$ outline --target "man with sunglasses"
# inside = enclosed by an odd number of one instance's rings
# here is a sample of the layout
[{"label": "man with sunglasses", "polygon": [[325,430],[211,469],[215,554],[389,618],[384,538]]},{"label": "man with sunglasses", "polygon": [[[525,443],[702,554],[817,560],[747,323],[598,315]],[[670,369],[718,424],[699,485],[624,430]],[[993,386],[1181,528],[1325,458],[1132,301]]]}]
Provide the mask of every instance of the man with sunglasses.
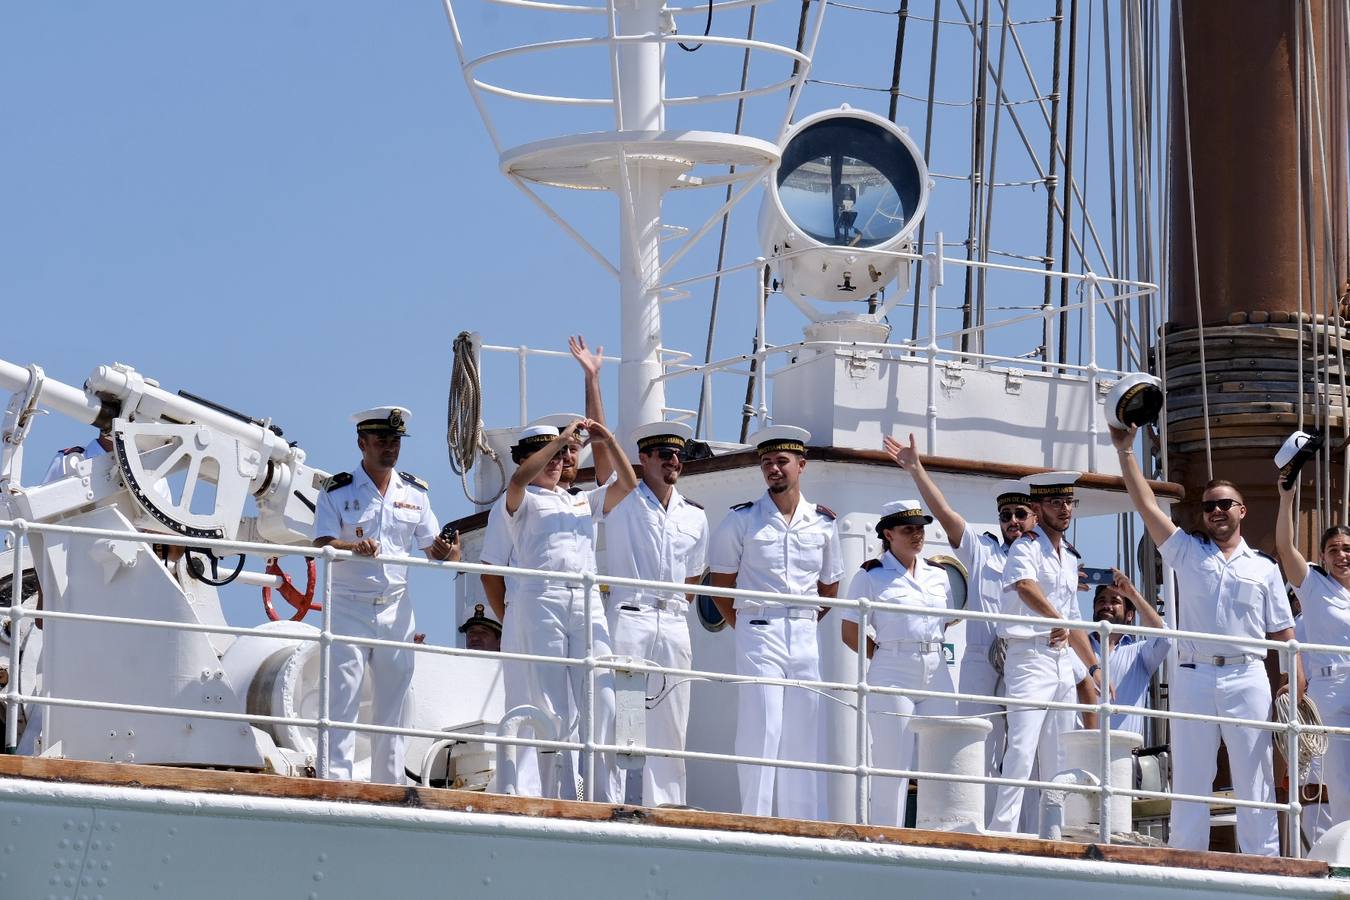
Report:
[{"label": "man with sunglasses", "polygon": [[[1203,490],[1201,530],[1192,535],[1180,529],[1160,507],[1133,455],[1137,427],[1124,430],[1109,428],[1130,498],[1165,562],[1176,572],[1179,630],[1278,641],[1294,639],[1294,623],[1276,560],[1246,544],[1240,531],[1247,509],[1235,484],[1213,478]],[[1270,717],[1272,697],[1264,665],[1265,650],[1230,643],[1184,640],[1178,640],[1179,668],[1170,687],[1172,711],[1266,721]],[[1273,802],[1274,792],[1269,732],[1252,727],[1175,719],[1170,722],[1174,791],[1207,797],[1212,791],[1220,736],[1227,750],[1234,789],[1239,799]],[[1278,855],[1278,824],[1275,810],[1239,807],[1236,814],[1239,849],[1246,854]],[[1172,802],[1169,846],[1185,849],[1208,849],[1211,813],[1205,803]]]},{"label": "man with sunglasses", "polygon": [[[710,553],[711,584],[802,597],[836,597],[843,568],[834,512],[801,496],[800,478],[806,467],[807,430],[791,426],[772,426],[752,436],[767,490],[759,499],[735,505],[718,526]],[[735,632],[737,674],[783,679],[821,680],[817,622],[828,609],[773,601],[718,598],[715,603]],[[773,684],[748,684],[738,687],[736,755],[818,762],[824,737],[819,716],[820,695],[813,690]],[[788,818],[823,819],[823,783],[818,772],[741,763],[738,769],[743,814],[772,816],[777,781],[777,815]]]},{"label": "man with sunglasses", "polygon": [[[693,433],[684,423],[658,422],[639,427],[631,436],[637,446],[641,478],[637,487],[605,516],[606,573],[621,577],[695,584],[701,580],[707,551],[708,525],[702,506],[684,497],[675,487],[683,468],[682,452]],[[608,617],[614,653],[671,668],[691,669],[692,653],[687,617],[690,594],[613,586],[610,590]],[[688,725],[691,684],[686,679],[651,674],[648,679],[647,743],[650,747],[684,750]],[[685,805],[685,763],[683,759],[650,755],[643,768],[641,804],[648,806]]]},{"label": "man with sunglasses", "polygon": [[[883,439],[884,449],[898,465],[912,476],[923,500],[944,530],[948,541],[968,574],[969,584],[966,607],[976,611],[998,613],[1002,611],[1002,577],[1009,549],[1022,534],[1035,527],[1036,519],[1027,485],[1020,481],[1008,480],[997,484],[995,502],[999,520],[999,535],[978,532],[952,507],[924,467],[911,434],[908,448],[888,435]],[[967,620],[965,626],[965,647],[960,664],[959,689],[962,693],[996,696],[1000,691],[1000,675],[991,660],[991,650],[997,636],[994,622]],[[961,700],[959,706],[962,716],[988,716],[993,727],[986,738],[985,775],[998,774],[1006,730],[1002,706]],[[990,784],[987,788],[986,810],[992,813],[997,787]]]},{"label": "man with sunglasses", "polygon": [[[612,435],[601,423],[580,418],[560,431],[551,425],[524,428],[512,454],[519,464],[508,483],[504,508],[513,539],[512,557],[519,567],[565,574],[596,571],[594,547],[595,519],[611,512],[637,485],[632,467],[619,466],[614,483],[576,495],[557,486],[568,459],[579,453],[578,432],[585,429],[591,438],[604,443],[615,460],[623,457]],[[577,583],[551,579],[520,577],[518,588],[519,615],[508,615],[508,629],[519,629],[524,650],[534,655],[583,658],[589,649],[596,658],[610,655],[609,632],[597,594],[587,595]],[[584,669],[535,663],[531,680],[534,703],[564,721],[564,733],[573,733],[569,704],[579,711],[585,707]],[[606,670],[596,675],[593,711],[597,741],[610,744],[613,735],[614,701],[612,678]],[[596,760],[596,784],[587,784],[587,799],[610,803],[623,800],[617,760],[610,753]],[[587,603],[592,627],[587,633]]]},{"label": "man with sunglasses", "polygon": [[[1025,478],[1038,524],[1012,544],[1004,570],[1002,613],[1044,618],[1045,622],[998,623],[998,633],[1008,641],[1004,664],[1005,695],[1010,699],[1044,702],[1075,702],[1077,679],[1069,648],[1090,668],[1098,662],[1085,633],[1055,626],[1055,622],[1082,620],[1077,598],[1079,553],[1065,538],[1075,509],[1074,485],[1081,476],[1076,472],[1048,472]],[[1047,780],[1066,768],[1061,736],[1075,726],[1073,712],[1009,704],[1007,718],[1008,737],[1001,770],[1003,778],[1028,779],[1037,761],[1041,777]],[[1017,786],[1001,786],[990,822],[990,830],[1013,832],[1019,820],[1025,789]],[[1084,727],[1095,727],[1095,715],[1084,714]]]}]

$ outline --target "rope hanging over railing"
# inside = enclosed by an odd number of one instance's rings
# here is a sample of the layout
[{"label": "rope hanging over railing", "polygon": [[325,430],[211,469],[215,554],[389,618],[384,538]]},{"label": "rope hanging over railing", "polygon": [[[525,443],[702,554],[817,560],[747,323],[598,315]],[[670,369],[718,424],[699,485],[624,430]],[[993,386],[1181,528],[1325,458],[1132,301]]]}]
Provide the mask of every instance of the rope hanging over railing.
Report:
[{"label": "rope hanging over railing", "polygon": [[[498,454],[487,442],[483,435],[481,377],[472,334],[466,331],[457,336],[453,345],[453,364],[448,396],[447,423],[447,445],[451,467],[460,476],[465,496],[475,505],[491,505],[505,491],[505,468]],[[468,484],[467,473],[476,463],[480,452],[495,462],[501,476],[499,489],[489,498],[481,499],[473,497]]]}]

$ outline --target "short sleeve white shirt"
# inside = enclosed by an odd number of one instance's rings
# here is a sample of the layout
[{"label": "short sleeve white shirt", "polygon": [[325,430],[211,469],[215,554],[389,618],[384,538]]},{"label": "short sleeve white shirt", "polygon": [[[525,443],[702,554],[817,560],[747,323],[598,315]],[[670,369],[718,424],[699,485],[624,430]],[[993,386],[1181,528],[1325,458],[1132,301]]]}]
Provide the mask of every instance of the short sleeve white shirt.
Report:
[{"label": "short sleeve white shirt", "polygon": [[[506,513],[513,543],[513,564],[523,568],[572,573],[595,572],[595,525],[603,509],[606,487],[572,493],[560,488],[549,489],[529,484],[515,514]],[[517,586],[521,592],[535,595],[547,589],[548,583],[544,579],[521,578]]]},{"label": "short sleeve white shirt", "polygon": [[[438,525],[426,491],[397,472],[392,475],[385,493],[381,495],[361,464],[353,471],[350,483],[329,489],[320,494],[316,509],[315,538],[328,537],[347,542],[370,539],[378,542],[378,556],[407,556],[431,546],[438,532]],[[378,596],[406,586],[406,565],[387,564],[375,559],[356,558],[338,563],[333,568],[334,594],[362,598]]]},{"label": "short sleeve white shirt", "polygon": [[[641,482],[604,517],[607,575],[671,582],[684,582],[689,577],[700,576],[704,570],[708,539],[707,518],[702,508],[687,500],[673,487],[667,505],[663,506],[645,482]],[[610,589],[610,603],[641,601],[644,596],[671,599],[683,596],[674,592],[642,590],[615,586]]]},{"label": "short sleeve white shirt", "polygon": [[[933,615],[870,609],[868,617],[869,631],[875,631],[875,639],[879,645],[897,642],[931,642],[943,640],[945,612],[951,605],[950,583],[943,568],[924,559],[918,560],[913,575],[887,550],[881,557],[881,564],[860,570],[852,578],[849,588],[849,599],[929,607],[937,612]],[[857,623],[861,619],[857,608],[845,608],[841,611],[845,620]]]},{"label": "short sleeve white shirt", "polygon": [[[843,575],[838,534],[834,517],[802,497],[790,522],[785,519],[767,492],[755,501],[733,508],[719,525],[712,541],[709,567],[713,573],[737,574],[737,588],[805,596],[818,596],[817,582],[828,585],[838,582]],[[790,606],[769,601],[749,601],[737,598],[736,609],[752,606]]]},{"label": "short sleeve white shirt", "polygon": [[[1309,566],[1307,575],[1302,584],[1293,589],[1301,604],[1300,631],[1299,639],[1309,642],[1350,646],[1350,591],[1317,567]],[[1341,666],[1350,664],[1350,653],[1308,652],[1304,654],[1308,677],[1317,677],[1321,668],[1328,666]]]},{"label": "short sleeve white shirt", "polygon": [[[490,508],[479,558],[480,563],[489,565],[508,566],[514,565],[513,556],[513,545],[505,505],[506,501],[504,495]],[[507,597],[511,598],[516,579],[509,576],[505,578]]]},{"label": "short sleeve white shirt", "polygon": [[[1055,549],[1048,538],[1038,530],[1023,533],[1009,549],[1003,576],[1002,613],[1011,615],[1038,616],[1022,600],[1015,586],[1018,581],[1035,580],[1046,598],[1062,618],[1073,621],[1081,620],[1077,597],[1078,587],[1078,555],[1067,542],[1062,540],[1059,549]],[[998,623],[998,634],[1004,638],[1021,639],[1048,636],[1056,625],[1049,619],[1042,619],[1046,624],[1016,623]]]},{"label": "short sleeve white shirt", "polygon": [[[1228,558],[1215,543],[1177,529],[1159,548],[1162,558],[1177,573],[1179,630],[1264,639],[1267,634],[1292,627],[1293,620],[1283,582],[1275,562],[1241,542]],[[1232,644],[1179,640],[1181,654],[1205,657],[1251,654],[1264,656],[1264,650]]]},{"label": "short sleeve white shirt", "polygon": [[[1001,539],[990,533],[979,533],[968,523],[954,554],[966,569],[970,580],[966,608],[972,610],[990,613],[1002,613],[1003,578],[1009,547]],[[965,627],[966,646],[971,647],[986,647],[992,643],[996,635],[997,623],[985,621],[967,620]]]}]

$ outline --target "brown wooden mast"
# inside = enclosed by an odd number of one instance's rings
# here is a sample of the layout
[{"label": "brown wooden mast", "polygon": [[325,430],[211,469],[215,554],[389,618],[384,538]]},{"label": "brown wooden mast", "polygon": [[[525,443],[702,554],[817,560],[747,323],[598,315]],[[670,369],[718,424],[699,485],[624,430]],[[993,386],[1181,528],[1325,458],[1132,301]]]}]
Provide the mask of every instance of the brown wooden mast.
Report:
[{"label": "brown wooden mast", "polygon": [[[1301,404],[1305,431],[1327,422],[1334,457],[1330,503],[1324,504],[1322,519],[1340,520],[1344,447],[1339,343],[1347,276],[1344,6],[1327,0],[1306,0],[1312,19],[1311,40],[1297,40],[1305,32],[1301,4],[1255,0],[1187,0],[1175,7],[1170,88],[1171,197],[1169,322],[1165,333],[1169,480],[1184,484],[1188,499],[1177,512],[1180,522],[1194,523],[1201,486],[1208,480],[1204,399],[1209,401],[1208,432],[1214,474],[1238,483],[1250,506],[1243,532],[1253,545],[1272,550],[1276,504],[1272,453],[1297,426]],[[1300,534],[1306,547],[1317,537],[1315,469],[1306,473]],[[1320,148],[1311,79],[1305,70],[1310,55],[1315,62],[1322,119]],[[1330,380],[1330,395],[1320,393],[1317,383]],[[1199,325],[1205,331],[1203,368]]]}]

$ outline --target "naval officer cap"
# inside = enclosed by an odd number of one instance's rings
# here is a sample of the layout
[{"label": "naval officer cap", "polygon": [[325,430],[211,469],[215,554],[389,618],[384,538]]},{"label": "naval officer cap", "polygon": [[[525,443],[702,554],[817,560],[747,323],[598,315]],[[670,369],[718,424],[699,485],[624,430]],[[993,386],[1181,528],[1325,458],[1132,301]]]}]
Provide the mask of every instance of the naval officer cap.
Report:
[{"label": "naval officer cap", "polygon": [[882,508],[882,515],[876,526],[878,537],[886,529],[904,525],[926,525],[933,521],[932,517],[925,513],[919,500],[915,499],[902,499],[884,504]]},{"label": "naval officer cap", "polygon": [[559,428],[552,425],[529,425],[519,431],[513,450],[532,452],[549,443],[560,434]]},{"label": "naval officer cap", "polygon": [[552,426],[560,431],[570,425],[574,422],[586,418],[582,415],[573,413],[556,413],[535,419],[528,423],[531,426]]},{"label": "naval officer cap", "polygon": [[1283,477],[1282,485],[1287,490],[1293,487],[1303,466],[1314,457],[1323,445],[1324,439],[1320,433],[1309,434],[1302,431],[1295,431],[1282,445],[1275,457],[1275,464]]},{"label": "naval officer cap", "polygon": [[1000,508],[1009,505],[1029,505],[1032,501],[1029,485],[1025,481],[1019,480],[1003,480],[996,486],[996,507]]},{"label": "naval officer cap", "polygon": [[397,406],[377,406],[353,413],[350,418],[355,423],[358,434],[368,434],[372,433],[393,434],[400,437],[407,436],[406,423],[411,416],[409,409]]},{"label": "naval officer cap", "polygon": [[1042,473],[1028,476],[1024,479],[1028,486],[1031,500],[1042,500],[1054,497],[1072,497],[1074,493],[1074,486],[1081,476],[1080,472],[1068,471]]},{"label": "naval officer cap", "polygon": [[666,448],[682,452],[693,435],[693,431],[687,424],[680,422],[668,422],[662,421],[640,426],[632,432],[631,439],[636,445],[640,453]]},{"label": "naval officer cap", "polygon": [[484,604],[475,604],[474,613],[464,621],[458,629],[459,633],[465,633],[471,628],[481,626],[494,631],[499,637],[502,633],[502,625],[496,620],[486,615]]},{"label": "naval officer cap", "polygon": [[806,455],[806,443],[810,438],[810,432],[800,427],[785,425],[775,425],[760,430],[750,437],[750,443],[754,444],[760,456],[773,452],[791,452]]},{"label": "naval officer cap", "polygon": [[1139,373],[1123,376],[1110,390],[1105,399],[1105,411],[1108,424],[1120,430],[1127,430],[1132,426],[1142,426],[1156,421],[1164,403],[1164,396],[1160,382],[1155,376]]}]

